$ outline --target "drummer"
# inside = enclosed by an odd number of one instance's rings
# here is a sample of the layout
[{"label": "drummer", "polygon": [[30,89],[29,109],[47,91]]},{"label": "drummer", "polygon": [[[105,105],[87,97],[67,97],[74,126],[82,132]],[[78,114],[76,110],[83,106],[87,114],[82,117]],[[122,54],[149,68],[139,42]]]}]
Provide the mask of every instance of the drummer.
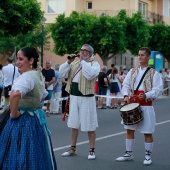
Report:
[{"label": "drummer", "polygon": [[[152,105],[152,101],[162,94],[163,88],[162,80],[161,79],[160,75],[155,69],[151,68],[148,70],[148,62],[151,54],[151,50],[150,49],[146,47],[141,47],[138,53],[138,58],[140,65],[139,67],[133,68],[129,71],[123,83],[122,94],[123,92],[124,98],[124,102],[127,103],[134,102],[138,102],[140,105],[144,119],[140,122],[136,124],[132,125],[123,125],[126,130],[126,150],[125,154],[121,157],[117,157],[116,161],[129,161],[133,160],[133,149],[135,141],[135,130],[139,130],[140,132],[144,134],[145,142],[144,140],[145,152],[145,157],[143,163],[145,165],[149,165],[152,163],[151,156],[152,151],[153,147],[153,135],[155,128],[156,121],[155,120],[155,114],[154,109]],[[145,75],[140,85],[139,83],[144,73]],[[137,86],[139,86],[138,92],[136,94]],[[145,72],[147,69],[146,73]]]}]

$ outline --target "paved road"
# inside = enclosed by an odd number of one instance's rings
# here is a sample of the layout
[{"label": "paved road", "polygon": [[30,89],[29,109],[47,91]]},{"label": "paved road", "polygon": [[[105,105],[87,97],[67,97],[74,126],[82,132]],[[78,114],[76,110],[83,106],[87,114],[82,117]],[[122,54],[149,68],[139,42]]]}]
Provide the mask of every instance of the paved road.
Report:
[{"label": "paved road", "polygon": [[147,167],[142,164],[144,159],[144,140],[143,135],[136,131],[136,140],[134,150],[134,161],[126,162],[116,162],[115,159],[119,156],[123,156],[125,149],[125,131],[120,123],[121,119],[120,114],[118,109],[114,109],[98,110],[99,127],[97,130],[96,153],[96,160],[88,160],[87,158],[89,147],[87,133],[81,132],[79,133],[77,149],[78,155],[71,157],[61,157],[62,153],[67,150],[70,145],[70,130],[71,129],[67,128],[66,121],[64,122],[61,121],[63,115],[52,115],[47,118],[48,126],[51,131],[51,135],[53,143],[54,151],[56,158],[58,166],[58,170],[137,170],[170,170],[170,106],[170,97],[161,97],[154,102],[157,119],[156,130],[154,134],[154,147],[152,155],[153,164]]},{"label": "paved road", "polygon": [[96,153],[96,160],[88,160],[87,158],[89,147],[87,133],[81,132],[79,133],[77,150],[78,154],[77,156],[69,157],[61,157],[62,153],[67,150],[70,144],[70,130],[71,129],[67,128],[66,121],[64,122],[61,121],[62,115],[53,115],[48,118],[47,117],[48,125],[52,133],[52,138],[54,150],[58,165],[59,170],[137,170],[170,170],[170,147],[169,143],[170,139],[170,98],[168,97],[158,98],[154,103],[155,109],[157,117],[157,121],[156,130],[154,136],[154,149],[152,155],[153,164],[147,167],[142,164],[144,159],[144,140],[143,135],[136,131],[136,140],[134,150],[134,161],[126,162],[116,162],[115,159],[119,156],[123,156],[125,149],[125,131],[120,123],[121,119],[118,109],[114,109],[98,110],[99,127],[97,130]]}]

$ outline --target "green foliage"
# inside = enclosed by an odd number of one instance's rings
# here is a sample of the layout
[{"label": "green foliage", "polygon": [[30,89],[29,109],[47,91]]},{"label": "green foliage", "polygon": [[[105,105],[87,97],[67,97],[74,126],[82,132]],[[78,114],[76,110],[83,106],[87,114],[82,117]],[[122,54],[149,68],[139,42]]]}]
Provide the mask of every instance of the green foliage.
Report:
[{"label": "green foliage", "polygon": [[140,12],[135,13],[131,18],[127,16],[125,10],[121,10],[116,17],[104,16],[97,17],[93,15],[85,13],[78,13],[74,11],[68,18],[64,14],[60,15],[56,19],[56,23],[51,24],[52,37],[54,41],[55,45],[55,53],[61,55],[73,53],[78,53],[82,45],[87,43],[93,46],[95,51],[101,58],[106,65],[107,60],[115,54],[120,52],[124,52],[128,48],[135,56],[138,52],[139,48],[146,46],[150,46],[151,50],[155,50],[161,52],[170,64],[170,27],[166,25],[160,23],[153,25],[149,25],[142,17]]},{"label": "green foliage", "polygon": [[83,44],[89,44],[93,46],[95,51],[99,54],[103,61],[108,59],[109,52],[110,53],[114,53],[114,54],[121,50],[121,51],[125,49],[125,33],[124,35],[126,23],[122,21],[119,21],[119,19],[115,17],[103,16],[99,17],[99,18],[94,15],[91,14],[81,13],[80,14],[74,11],[70,16],[71,17],[67,17],[66,18],[64,14],[58,16],[55,23],[51,25],[52,37],[55,43],[55,47],[54,49],[55,53],[61,55],[80,52],[79,51],[80,49]]},{"label": "green foliage", "polygon": [[91,32],[93,24],[91,23],[95,22],[96,17],[93,15],[83,13],[79,14],[78,13],[74,11],[70,16],[71,17],[65,17],[65,14],[59,15],[57,19],[56,18],[56,23],[55,23],[51,25],[52,37],[55,43],[55,47],[54,50],[57,54],[61,55],[73,53],[77,53],[80,49],[82,45],[83,44],[87,43],[92,39],[92,35]]},{"label": "green foliage", "polygon": [[[33,46],[38,50],[40,51],[40,49],[42,41],[42,28],[40,23],[33,31],[30,31],[26,34],[19,33],[16,37],[8,36],[10,37],[1,37],[0,42],[0,53],[4,55],[4,56],[7,55],[9,56],[10,55],[14,52],[14,47],[18,50],[22,48],[22,47],[29,46]],[[50,35],[48,26],[46,26],[44,32],[44,49],[49,50],[49,41]]]},{"label": "green foliage", "polygon": [[124,9],[120,10],[118,14],[117,15],[118,19],[122,21],[126,21],[127,17],[128,18],[126,14],[126,10],[122,10]]},{"label": "green foliage", "polygon": [[150,35],[149,47],[154,51],[158,51],[162,53],[169,63],[170,63],[170,49],[169,51],[170,47],[170,26],[160,23],[158,23],[154,25],[149,27]]},{"label": "green foliage", "polygon": [[95,50],[100,56],[103,60],[108,58],[109,54],[115,54],[121,51],[124,51],[126,47],[125,34],[126,23],[124,21],[120,21],[117,17],[104,16],[100,16],[102,17],[97,18],[92,30],[93,37],[91,41],[92,41],[92,44]]},{"label": "green foliage", "polygon": [[132,53],[132,54],[136,55],[141,47],[146,46],[148,45],[149,37],[150,37],[149,32],[149,27],[145,20],[144,21],[140,12],[136,12],[138,13],[133,14],[132,18],[128,17],[126,19],[127,26],[126,31],[127,49],[129,49]]},{"label": "green foliage", "polygon": [[0,36],[11,36],[9,35],[15,36],[20,33],[25,34],[34,29],[39,22],[40,22],[43,15],[43,13],[41,10],[40,5],[37,1],[37,0],[6,0],[0,3]]}]

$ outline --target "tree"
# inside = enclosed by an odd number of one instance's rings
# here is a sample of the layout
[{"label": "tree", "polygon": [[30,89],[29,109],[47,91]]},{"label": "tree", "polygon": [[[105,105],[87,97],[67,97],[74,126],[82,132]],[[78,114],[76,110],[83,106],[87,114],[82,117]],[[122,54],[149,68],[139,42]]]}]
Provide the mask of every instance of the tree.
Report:
[{"label": "tree", "polygon": [[[41,36],[42,36],[41,24],[40,24],[32,31],[30,31],[26,34],[19,33],[16,37],[9,36],[11,37],[1,37],[0,42],[0,53],[4,55],[4,57],[6,56],[10,56],[14,51],[14,47],[18,50],[22,48],[22,47],[29,46],[33,46],[38,50],[40,50],[41,45],[42,41]],[[47,50],[49,50],[49,40],[50,36],[49,32],[49,28],[48,24],[45,28],[44,35],[44,48]]]},{"label": "tree", "polygon": [[20,33],[25,34],[33,30],[40,21],[41,21],[43,14],[40,7],[40,3],[37,2],[37,0],[4,0],[4,1],[0,3],[0,36],[5,36],[3,37],[11,36],[15,36]]},{"label": "tree", "polygon": [[126,38],[127,46],[126,48],[131,51],[131,53],[135,55],[138,54],[139,48],[143,47],[148,45],[149,37],[150,39],[149,30],[149,26],[146,21],[142,18],[141,12],[139,10],[138,12],[133,14],[131,18],[126,16],[126,12],[125,10],[121,10],[118,15],[119,19],[126,22],[127,25],[126,30]]},{"label": "tree", "polygon": [[73,53],[78,52],[82,44],[91,44],[94,48],[95,52],[99,55],[105,65],[107,65],[107,61],[112,57],[118,53],[126,51],[128,48],[133,54],[137,54],[139,47],[146,46],[149,38],[149,31],[147,23],[143,20],[140,12],[134,14],[131,18],[127,16],[125,10],[121,10],[118,15],[114,17],[108,16],[104,16],[96,17],[95,15],[84,13],[78,13],[74,11],[68,18],[63,14],[58,16],[55,23],[51,26],[52,35],[55,45],[55,53],[61,55],[68,53]]},{"label": "tree", "polygon": [[53,38],[55,44],[54,51],[57,54],[61,55],[73,53],[78,53],[82,45],[83,44],[88,43],[92,38],[93,37],[91,32],[93,25],[93,24],[97,18],[93,15],[83,13],[79,14],[78,13],[74,11],[70,16],[71,17],[65,17],[65,14],[60,14],[56,20],[56,23],[52,24],[51,25],[52,38]]},{"label": "tree", "polygon": [[94,48],[95,52],[99,55],[105,64],[106,64],[108,59],[110,58],[109,54],[114,53],[115,55],[118,51],[126,49],[125,48],[125,37],[124,33],[125,22],[119,21],[116,17],[104,16],[99,17],[99,18],[94,15],[91,14],[81,13],[80,14],[74,11],[70,16],[66,18],[64,14],[58,16],[57,20],[56,18],[56,23],[52,24],[51,28],[52,32],[52,37],[54,41],[55,45],[54,50],[56,54],[62,55],[68,53],[73,53],[78,52],[83,44],[91,44]]},{"label": "tree", "polygon": [[104,63],[104,65],[107,65],[107,61],[115,55],[121,51],[125,51],[126,47],[126,38],[125,36],[126,24],[124,21],[120,21],[118,17],[102,16],[98,18],[93,26],[92,32],[93,36],[91,40],[93,46],[95,50],[100,57]]},{"label": "tree", "polygon": [[165,59],[166,58],[168,62],[169,64],[170,62],[170,37],[169,39],[170,35],[170,26],[160,23],[158,23],[149,27],[150,32],[150,36],[149,47],[154,51],[158,51],[162,53]]}]

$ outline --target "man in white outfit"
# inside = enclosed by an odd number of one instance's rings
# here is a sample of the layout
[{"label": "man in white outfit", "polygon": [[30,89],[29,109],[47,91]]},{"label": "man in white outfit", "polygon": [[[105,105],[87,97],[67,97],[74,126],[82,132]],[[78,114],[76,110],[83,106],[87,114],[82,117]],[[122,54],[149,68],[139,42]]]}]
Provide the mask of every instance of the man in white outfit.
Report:
[{"label": "man in white outfit", "polygon": [[[115,160],[118,161],[128,161],[133,160],[133,148],[135,141],[135,130],[140,130],[140,133],[144,134],[145,141],[144,146],[145,144],[145,158],[143,162],[144,165],[149,165],[152,163],[151,156],[152,151],[153,147],[153,135],[155,128],[156,121],[155,118],[155,114],[154,109],[152,105],[152,100],[156,99],[158,96],[162,94],[163,89],[163,85],[162,80],[159,73],[154,69],[150,68],[148,72],[146,74],[140,86],[137,94],[135,99],[140,105],[144,119],[140,122],[136,124],[132,125],[124,125],[124,127],[127,131],[126,136],[126,151],[124,156],[123,157],[119,157]],[[148,67],[148,63],[150,56],[151,52],[149,48],[145,47],[141,47],[138,54],[138,58],[140,65],[140,66],[136,68],[132,68],[128,73],[124,80],[123,85],[122,92],[124,95],[124,101],[125,103],[129,103],[130,101],[129,97],[134,95],[138,85],[144,73]]]},{"label": "man in white outfit", "polygon": [[[13,62],[13,60],[9,58],[7,58],[6,64],[7,65],[3,67],[2,70],[2,71],[4,75],[4,88],[8,88],[7,87],[12,85],[14,80],[20,75],[18,71],[18,67],[14,66],[12,62]],[[7,97],[5,97],[4,109],[6,109],[8,107],[9,103],[9,96]]]},{"label": "man in white outfit", "polygon": [[166,90],[165,93],[168,97],[169,94],[170,82],[170,72],[166,67],[164,75],[165,86]]},{"label": "man in white outfit", "polygon": [[55,82],[53,84],[53,89],[51,101],[50,108],[50,113],[53,114],[60,114],[59,111],[59,100],[56,100],[61,97],[61,89],[60,82],[59,69],[60,65],[58,64],[57,63],[54,67],[56,68],[54,68],[55,70]]},{"label": "man in white outfit", "polygon": [[70,129],[71,127],[71,145],[70,149],[62,154],[62,156],[68,156],[75,155],[76,153],[76,145],[78,134],[78,130],[80,126],[81,131],[89,132],[88,133],[88,135],[90,147],[88,158],[89,159],[95,159],[95,151],[94,153],[95,145],[95,139],[96,135],[95,131],[98,126],[97,114],[96,109],[96,103],[94,93],[94,85],[97,77],[100,71],[100,66],[98,62],[94,61],[93,60],[93,54],[94,50],[93,49],[90,45],[86,44],[84,44],[80,50],[80,53],[79,60],[74,60],[74,58],[72,58],[68,59],[68,61],[61,65],[59,71],[61,77],[68,77],[67,85],[66,87],[66,91],[71,94],[70,95],[69,112],[68,120],[67,124]]}]

